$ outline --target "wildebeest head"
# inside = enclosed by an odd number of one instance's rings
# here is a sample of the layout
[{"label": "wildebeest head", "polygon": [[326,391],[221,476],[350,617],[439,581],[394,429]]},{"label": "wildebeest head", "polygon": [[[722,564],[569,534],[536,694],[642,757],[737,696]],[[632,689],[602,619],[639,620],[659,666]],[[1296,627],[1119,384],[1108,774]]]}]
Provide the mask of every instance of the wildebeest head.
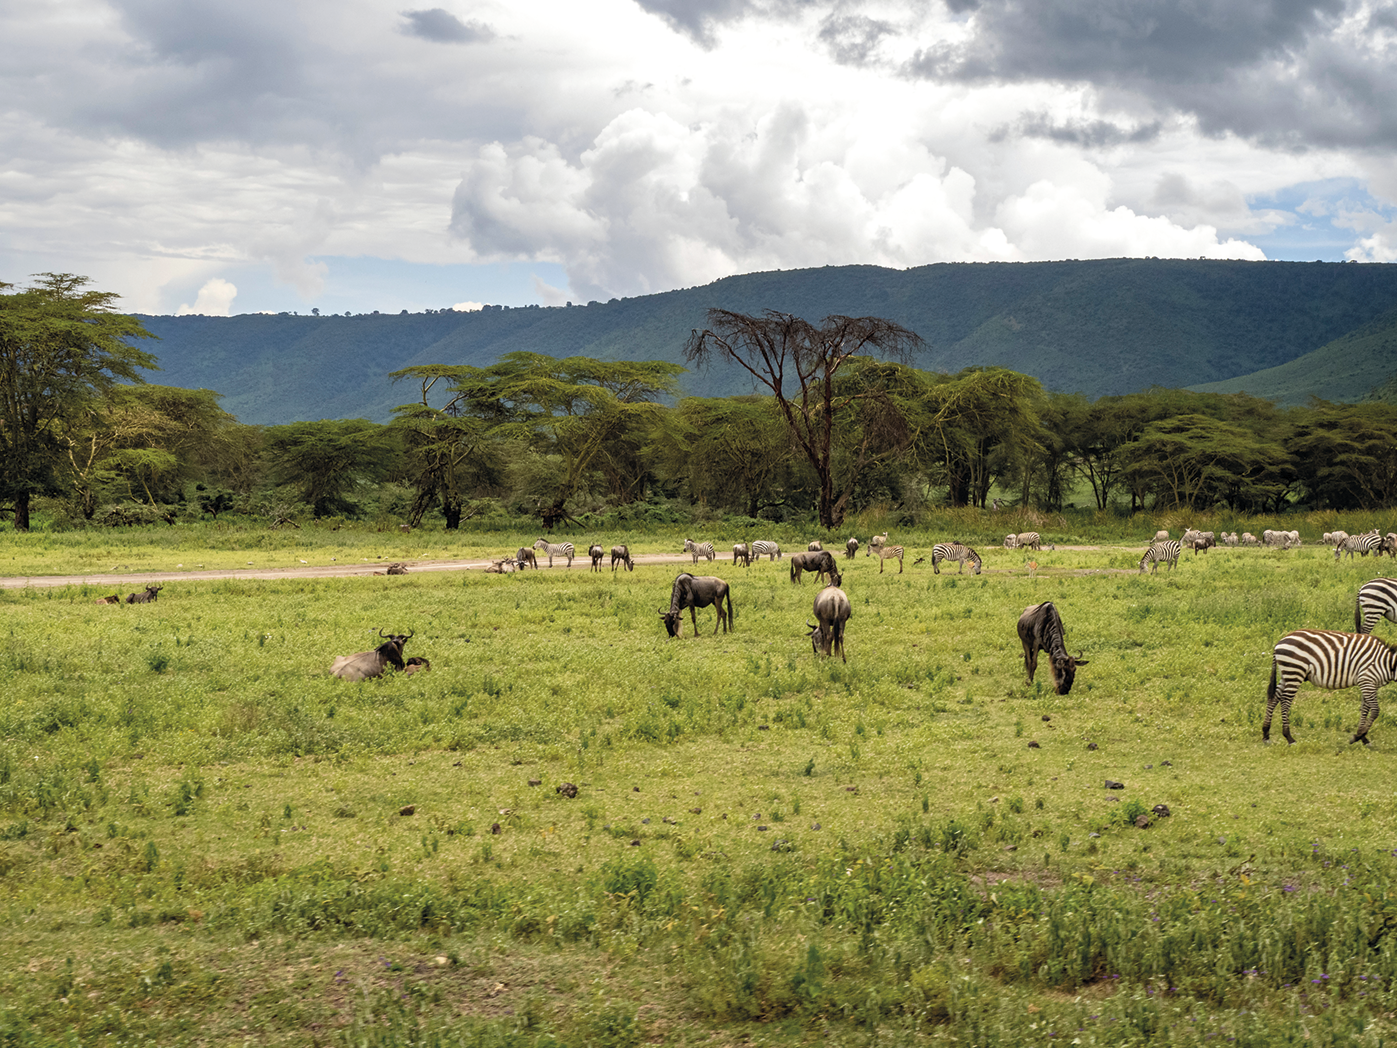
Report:
[{"label": "wildebeest head", "polygon": [[822,626],[818,624],[812,624],[807,621],[807,627],[810,631],[809,635],[811,640],[814,652],[817,655],[825,653],[824,648],[824,632]]},{"label": "wildebeest head", "polygon": [[1077,667],[1087,665],[1090,661],[1081,658],[1081,652],[1075,657],[1063,652],[1049,657],[1049,668],[1055,694],[1062,695],[1068,695],[1075,680],[1075,671]]}]

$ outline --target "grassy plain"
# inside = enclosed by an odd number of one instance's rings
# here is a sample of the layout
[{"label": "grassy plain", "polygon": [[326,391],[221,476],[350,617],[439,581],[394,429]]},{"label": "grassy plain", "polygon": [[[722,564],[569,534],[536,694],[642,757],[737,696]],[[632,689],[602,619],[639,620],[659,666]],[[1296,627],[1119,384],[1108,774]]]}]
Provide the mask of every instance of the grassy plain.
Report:
[{"label": "grassy plain", "polygon": [[[911,541],[903,575],[861,556],[847,565],[844,587],[853,601],[847,664],[815,658],[804,632],[815,587],[790,584],[784,562],[703,567],[733,583],[736,631],[713,636],[713,611],[699,613],[701,635],[666,641],[658,618],[677,565],[595,575],[579,565],[501,577],[474,572],[318,580],[170,582],[152,606],[96,606],[109,587],[77,586],[0,591],[7,636],[0,662],[0,1043],[321,1044],[961,1043],[1379,1043],[1397,1036],[1397,720],[1380,717],[1369,749],[1345,745],[1358,713],[1357,693],[1303,689],[1295,705],[1295,747],[1259,742],[1271,644],[1294,627],[1351,628],[1353,592],[1387,567],[1373,560],[1336,564],[1327,548],[1213,550],[1152,577],[1134,571],[1144,542],[1035,553],[982,546],[984,575],[933,574]],[[1014,621],[1027,604],[1052,599],[1088,660],[1069,697],[1025,681]],[[371,647],[377,628],[415,632],[406,652],[431,658],[431,673],[354,685],[327,677],[332,656]],[[333,535],[316,556],[406,558],[404,538],[439,556],[497,555],[526,537]],[[85,537],[4,535],[0,554],[29,565],[95,556]],[[188,555],[146,532],[101,537],[133,563]],[[673,536],[635,536],[641,551],[673,551]]]}]

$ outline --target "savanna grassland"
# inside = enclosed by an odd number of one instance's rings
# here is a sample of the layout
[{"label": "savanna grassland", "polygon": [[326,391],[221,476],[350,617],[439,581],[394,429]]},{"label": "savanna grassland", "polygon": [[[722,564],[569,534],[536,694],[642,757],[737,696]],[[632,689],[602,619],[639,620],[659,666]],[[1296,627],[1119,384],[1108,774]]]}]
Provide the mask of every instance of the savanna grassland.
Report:
[{"label": "savanna grassland", "polygon": [[[1358,694],[1302,688],[1292,716],[1297,745],[1260,743],[1271,644],[1294,627],[1351,628],[1357,586],[1392,569],[1371,558],[1338,564],[1314,533],[1300,550],[1217,549],[1150,576],[1135,570],[1154,520],[1093,537],[1088,521],[1066,536],[1093,547],[1013,552],[981,543],[985,574],[931,573],[931,533],[893,536],[909,548],[904,574],[863,556],[842,564],[852,605],[846,663],[814,657],[804,629],[816,587],[790,584],[785,561],[701,566],[733,584],[736,630],[715,636],[713,610],[699,612],[700,635],[667,640],[657,615],[682,564],[641,564],[634,573],[555,568],[503,577],[476,571],[330,579],[169,581],[154,605],[95,605],[112,588],[78,585],[0,590],[6,636],[0,663],[0,1044],[577,1045],[932,1042],[983,1044],[1381,1044],[1397,1036],[1397,717],[1380,717],[1367,749],[1346,744],[1358,717]],[[253,534],[171,531],[0,537],[6,574],[106,571],[129,563],[135,590],[144,571],[272,558],[281,563],[498,555],[534,536],[313,533],[261,542]],[[1054,600],[1086,664],[1069,696],[1054,696],[1045,669],[1027,685],[1014,621],[1027,604]],[[431,672],[351,685],[327,676],[333,656],[373,646],[379,629],[414,633],[405,653],[430,658]],[[636,553],[678,552],[673,535],[596,535],[572,542],[629,540]]]}]

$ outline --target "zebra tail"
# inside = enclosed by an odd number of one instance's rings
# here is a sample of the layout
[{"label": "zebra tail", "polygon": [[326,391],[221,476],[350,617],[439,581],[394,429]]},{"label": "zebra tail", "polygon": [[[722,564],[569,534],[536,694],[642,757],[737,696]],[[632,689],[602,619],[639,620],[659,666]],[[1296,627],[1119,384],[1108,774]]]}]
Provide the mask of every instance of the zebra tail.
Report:
[{"label": "zebra tail", "polygon": [[1271,674],[1267,692],[1267,699],[1268,705],[1274,700],[1277,686],[1277,665],[1273,656],[1273,662]]},{"label": "zebra tail", "polygon": [[1364,632],[1363,627],[1363,607],[1361,601],[1356,601],[1355,612],[1355,632],[1360,633]]}]

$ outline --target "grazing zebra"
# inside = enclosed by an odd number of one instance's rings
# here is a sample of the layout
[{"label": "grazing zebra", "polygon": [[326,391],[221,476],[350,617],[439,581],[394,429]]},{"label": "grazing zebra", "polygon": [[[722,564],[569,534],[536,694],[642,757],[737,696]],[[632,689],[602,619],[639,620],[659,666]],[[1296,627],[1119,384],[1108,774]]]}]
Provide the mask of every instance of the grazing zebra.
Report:
[{"label": "grazing zebra", "polygon": [[1240,538],[1240,544],[1244,546],[1251,546],[1260,545],[1260,541],[1251,532],[1243,532]]},{"label": "grazing zebra", "polygon": [[851,559],[855,557],[858,548],[860,544],[858,539],[854,537],[850,537],[846,542],[845,546],[846,550],[846,557]]},{"label": "grazing zebra", "polygon": [[1397,560],[1397,533],[1388,532],[1384,537],[1377,552],[1379,556],[1385,552]]},{"label": "grazing zebra", "polygon": [[1041,550],[1041,537],[1039,532],[1026,532],[1017,534],[1015,548],[1031,548],[1035,550]]},{"label": "grazing zebra", "polygon": [[533,549],[545,552],[549,559],[549,568],[553,566],[553,556],[566,557],[569,569],[575,554],[575,546],[569,542],[554,544],[548,543],[544,538],[539,538],[533,545]]},{"label": "grazing zebra", "polygon": [[939,574],[939,564],[943,561],[959,561],[958,575],[962,573],[967,562],[973,566],[973,573],[977,575],[981,573],[982,562],[980,556],[971,548],[958,542],[936,544],[932,551],[932,561],[934,573]]},{"label": "grazing zebra", "polygon": [[1150,564],[1150,570],[1152,574],[1156,572],[1159,563],[1167,562],[1172,572],[1181,553],[1181,542],[1177,540],[1169,540],[1164,542],[1157,542],[1152,544],[1141,559],[1139,566],[1140,571],[1144,572],[1146,564]]},{"label": "grazing zebra", "polygon": [[751,555],[748,545],[745,543],[740,543],[733,546],[733,564],[736,565],[740,560],[745,567],[750,567]]},{"label": "grazing zebra", "polygon": [[765,555],[771,560],[780,559],[782,555],[779,545],[775,542],[763,540],[758,540],[751,543],[751,552],[754,559],[758,559]]},{"label": "grazing zebra", "polygon": [[1385,578],[1377,578],[1362,585],[1357,594],[1355,612],[1355,632],[1359,634],[1370,634],[1379,619],[1385,617],[1397,623],[1397,579]]},{"label": "grazing zebra", "polygon": [[591,560],[591,570],[597,572],[601,571],[601,563],[605,555],[603,547],[599,544],[591,544],[589,551],[589,556]]},{"label": "grazing zebra", "polygon": [[866,556],[873,555],[876,551],[885,546],[888,540],[888,535],[886,532],[880,535],[875,535],[870,538],[869,543],[869,547],[866,552]]},{"label": "grazing zebra", "polygon": [[880,575],[883,571],[886,559],[897,559],[899,563],[899,573],[903,573],[904,559],[904,548],[900,546],[879,545],[875,548],[880,561]]},{"label": "grazing zebra", "polygon": [[700,556],[706,557],[709,562],[714,561],[716,554],[712,542],[696,543],[686,538],[684,542],[684,551],[693,554],[693,563],[696,565]]},{"label": "grazing zebra", "polygon": [[618,562],[623,563],[628,571],[634,571],[634,564],[629,552],[627,544],[616,545],[611,548],[611,570],[615,573]]},{"label": "grazing zebra", "polygon": [[1360,535],[1345,537],[1335,548],[1336,562],[1341,559],[1343,554],[1347,553],[1351,560],[1355,551],[1365,557],[1375,550],[1379,551],[1380,556],[1383,540],[1375,529],[1374,531]]},{"label": "grazing zebra", "polygon": [[1318,687],[1329,689],[1359,688],[1362,703],[1360,724],[1349,741],[1369,743],[1367,733],[1379,714],[1377,695],[1379,687],[1397,679],[1397,650],[1378,638],[1365,634],[1318,630],[1298,630],[1284,636],[1274,646],[1272,672],[1267,692],[1267,707],[1262,726],[1263,741],[1268,741],[1273,712],[1277,705],[1281,705],[1283,734],[1289,744],[1295,741],[1289,726],[1290,706],[1300,683],[1309,680]]}]

